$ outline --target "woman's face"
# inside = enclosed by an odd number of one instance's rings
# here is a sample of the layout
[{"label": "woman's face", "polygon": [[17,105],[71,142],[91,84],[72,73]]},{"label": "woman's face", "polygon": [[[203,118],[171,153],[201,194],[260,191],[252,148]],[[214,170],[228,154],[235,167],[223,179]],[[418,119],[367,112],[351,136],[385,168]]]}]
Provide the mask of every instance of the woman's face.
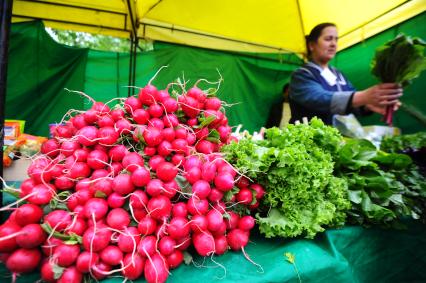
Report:
[{"label": "woman's face", "polygon": [[318,42],[312,42],[308,45],[312,54],[312,59],[320,63],[328,63],[335,56],[337,49],[337,38],[338,40],[337,28],[333,26],[328,26],[322,30],[321,34],[317,41]]}]

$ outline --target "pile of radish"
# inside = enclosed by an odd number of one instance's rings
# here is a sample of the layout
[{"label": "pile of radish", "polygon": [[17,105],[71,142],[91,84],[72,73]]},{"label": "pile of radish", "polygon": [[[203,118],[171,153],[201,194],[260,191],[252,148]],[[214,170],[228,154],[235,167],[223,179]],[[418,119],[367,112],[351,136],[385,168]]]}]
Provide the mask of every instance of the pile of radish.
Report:
[{"label": "pile of radish", "polygon": [[221,255],[229,249],[236,251],[244,250],[255,222],[249,212],[257,207],[264,193],[263,188],[237,173],[235,169],[222,158],[218,150],[233,138],[220,99],[207,94],[195,86],[171,97],[168,90],[159,90],[150,83],[139,91],[137,96],[128,97],[112,109],[106,104],[95,101],[89,110],[70,115],[65,122],[55,128],[54,137],[43,144],[41,154],[34,159],[28,170],[29,178],[23,182],[19,190],[19,208],[15,204],[2,208],[14,210],[7,221],[0,226],[0,248],[1,260],[14,275],[39,270],[43,280],[47,282],[81,282],[86,275],[100,280],[111,275],[119,275],[131,280],[144,276],[147,282],[165,282],[173,269],[183,262],[185,252],[191,245],[200,256]]}]

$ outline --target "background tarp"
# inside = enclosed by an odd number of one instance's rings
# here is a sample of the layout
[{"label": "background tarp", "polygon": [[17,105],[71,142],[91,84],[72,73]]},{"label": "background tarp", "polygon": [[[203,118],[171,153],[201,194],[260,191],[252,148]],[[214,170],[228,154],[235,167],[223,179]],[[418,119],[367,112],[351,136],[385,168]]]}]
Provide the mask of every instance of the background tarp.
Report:
[{"label": "background tarp", "polygon": [[[67,93],[64,89],[83,90],[97,100],[106,101],[118,97],[126,97],[128,92],[129,54],[81,50],[57,44],[46,34],[41,22],[12,24],[6,108],[6,117],[10,119],[24,119],[28,121],[27,133],[47,135],[47,124],[58,122],[69,108],[83,109],[91,106],[83,103],[79,95]],[[211,81],[219,81],[219,71],[224,80],[218,93],[219,98],[234,106],[226,109],[230,124],[234,126],[241,124],[250,131],[258,130],[266,121],[270,106],[278,101],[282,87],[289,79],[291,73],[301,62],[295,55],[266,56],[260,57],[253,54],[232,53],[163,43],[157,43],[154,51],[137,54],[136,86],[143,87],[161,66],[170,66],[161,71],[152,83],[161,89],[179,77],[189,81],[189,87],[201,78]],[[359,90],[378,82],[370,73],[370,63],[376,48],[392,38],[400,32],[426,39],[426,13],[421,14],[351,48],[339,52],[333,64],[342,70]],[[402,102],[412,106],[426,116],[426,75],[424,72],[414,83],[406,88]],[[426,129],[424,125],[407,113],[401,110],[395,114],[395,126],[400,127],[404,133],[410,133]],[[378,114],[362,120],[364,124],[383,124]],[[200,83],[200,87],[205,88],[212,87],[205,83]]]},{"label": "background tarp", "polygon": [[59,122],[64,114],[71,108],[81,109],[83,101],[80,96],[68,93],[64,88],[79,90],[84,90],[84,81],[88,50],[64,46],[56,43],[45,31],[42,23],[36,21],[13,24],[10,36],[7,90],[5,109],[5,119],[14,119],[27,120],[25,132],[39,135],[48,136],[48,123]]}]

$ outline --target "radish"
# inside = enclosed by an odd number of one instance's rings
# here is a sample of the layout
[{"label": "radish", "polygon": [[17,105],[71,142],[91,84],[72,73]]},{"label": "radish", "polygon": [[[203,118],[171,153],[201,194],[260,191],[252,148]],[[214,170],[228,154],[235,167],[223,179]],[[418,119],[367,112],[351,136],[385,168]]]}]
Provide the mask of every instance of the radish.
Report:
[{"label": "radish", "polygon": [[224,193],[221,191],[215,188],[212,188],[208,197],[208,200],[212,202],[216,202],[222,200],[224,196]]},{"label": "radish", "polygon": [[142,106],[142,104],[140,100],[133,96],[129,96],[124,102],[124,108],[126,111],[126,112],[131,114],[136,110],[141,108]]},{"label": "radish", "polygon": [[173,141],[172,142],[172,148],[174,151],[178,153],[187,154],[188,150],[188,141],[185,139],[180,139],[178,138]]},{"label": "radish", "polygon": [[199,199],[196,197],[190,197],[187,203],[187,209],[190,214],[195,215],[202,215],[206,214],[209,208],[209,205],[207,200],[205,199]]},{"label": "radish", "polygon": [[37,249],[25,249],[21,248],[14,251],[8,258],[6,262],[6,266],[11,272],[16,273],[27,273],[35,270],[38,266],[41,260],[41,252]]},{"label": "radish", "polygon": [[135,110],[132,115],[133,119],[136,123],[140,125],[144,125],[147,124],[148,120],[151,118],[150,115],[147,110],[141,108]]},{"label": "radish", "polygon": [[165,183],[164,184],[162,192],[162,194],[170,199],[172,199],[180,190],[180,188],[176,180],[174,179],[170,181]]},{"label": "radish", "polygon": [[117,121],[123,118],[125,114],[124,110],[122,109],[115,109],[110,112],[111,118],[115,121]]},{"label": "radish", "polygon": [[157,150],[158,154],[164,157],[166,157],[171,154],[173,150],[172,145],[169,141],[165,140],[164,140],[157,146]]},{"label": "radish", "polygon": [[155,101],[155,97],[157,97],[157,95],[158,91],[156,87],[150,84],[149,84],[140,90],[138,97],[142,104],[148,106],[154,103]]},{"label": "radish", "polygon": [[106,152],[99,150],[92,150],[88,155],[87,160],[87,164],[90,168],[95,169],[100,169],[104,168],[108,161],[108,156]]},{"label": "radish", "polygon": [[189,236],[182,238],[176,240],[176,246],[175,246],[178,250],[182,251],[186,251],[189,247],[191,244],[191,237]]},{"label": "radish", "polygon": [[65,229],[66,233],[70,234],[73,233],[77,235],[81,236],[83,235],[87,228],[87,224],[86,223],[83,219],[79,218],[77,218]]},{"label": "radish", "polygon": [[106,220],[108,225],[112,228],[119,230],[121,230],[128,226],[130,223],[130,216],[128,212],[122,208],[114,208],[108,213],[107,218]]},{"label": "radish", "polygon": [[148,162],[150,167],[152,170],[156,170],[159,164],[163,162],[165,162],[165,158],[164,157],[159,155],[155,155],[150,158],[149,162]]},{"label": "radish", "polygon": [[69,174],[70,178],[75,179],[79,179],[86,178],[90,176],[91,170],[87,163],[83,162],[77,162],[70,168],[69,169]]},{"label": "radish", "polygon": [[13,251],[17,249],[18,245],[16,241],[16,236],[20,231],[21,229],[22,228],[15,223],[11,222],[7,223],[5,223],[0,226],[0,253],[8,253]]},{"label": "radish", "polygon": [[186,218],[180,217],[176,217],[172,218],[168,226],[167,227],[167,232],[170,237],[176,240],[177,239],[185,237],[189,235],[190,231],[190,226],[188,225],[188,221]]},{"label": "radish", "polygon": [[95,279],[100,280],[105,278],[108,276],[108,272],[110,272],[112,268],[111,266],[101,261],[96,262],[98,263],[93,264],[93,265],[91,268],[91,274]]},{"label": "radish", "polygon": [[221,102],[219,98],[215,97],[210,97],[212,98],[207,98],[205,102],[205,109],[212,110],[219,110],[221,106]]},{"label": "radish", "polygon": [[121,145],[116,145],[111,148],[108,153],[108,155],[111,159],[113,161],[121,162],[125,155],[126,156],[128,152],[128,151],[126,147],[124,145],[120,144]]},{"label": "radish", "polygon": [[173,180],[176,176],[178,172],[177,168],[172,163],[168,162],[163,162],[157,165],[156,172],[158,178],[163,181],[166,182]]},{"label": "radish", "polygon": [[79,272],[75,266],[71,266],[71,267],[66,268],[63,272],[61,277],[58,279],[57,283],[63,283],[78,282],[82,282],[83,278],[83,275]]},{"label": "radish", "polygon": [[146,193],[144,191],[140,190],[136,190],[131,194],[129,204],[132,208],[141,209],[145,209],[148,202],[148,197]]},{"label": "radish", "polygon": [[139,219],[138,227],[138,231],[142,234],[140,235],[144,235],[144,236],[152,234],[156,230],[157,226],[155,219],[152,218],[148,216],[146,217],[145,217],[140,220]]},{"label": "radish", "polygon": [[77,115],[72,118],[71,117],[72,125],[77,129],[81,129],[88,125],[86,121],[85,120],[83,115]]},{"label": "radish", "polygon": [[148,126],[148,128],[144,131],[143,136],[144,139],[147,145],[151,147],[157,146],[163,139],[162,133],[160,129],[156,128],[157,127]]},{"label": "radish", "polygon": [[136,248],[140,241],[140,234],[137,228],[135,227],[129,227],[124,230],[124,232],[119,235],[117,244],[121,251],[125,253],[130,253],[134,251],[132,250],[136,250]]},{"label": "radish", "polygon": [[157,196],[150,199],[147,206],[148,210],[148,213],[155,219],[161,219],[169,216],[171,212],[172,207],[171,202],[167,197],[160,195],[161,196]]},{"label": "radish", "polygon": [[77,270],[83,273],[88,273],[93,265],[99,262],[99,257],[97,253],[86,251],[84,251],[80,253],[76,261],[76,266]]},{"label": "radish", "polygon": [[249,233],[244,231],[237,228],[230,231],[227,235],[227,240],[229,245],[232,250],[236,251],[241,249],[248,244],[249,238]]},{"label": "radish", "polygon": [[[104,115],[100,117],[99,116],[97,123],[99,127],[100,128],[109,127],[113,128],[115,123],[115,120],[109,115]],[[99,136],[102,136],[99,134],[98,132]]]},{"label": "radish", "polygon": [[148,122],[148,124],[157,129],[161,131],[161,130],[165,128],[165,125],[162,119],[158,118],[151,118]]},{"label": "radish", "polygon": [[161,180],[157,179],[151,179],[146,186],[146,192],[152,197],[159,196],[161,193],[163,189],[164,184]]},{"label": "radish", "polygon": [[61,153],[65,156],[67,157],[70,156],[74,153],[74,151],[81,148],[80,144],[76,141],[65,141],[63,142],[62,142],[60,147],[61,149]]},{"label": "radish", "polygon": [[123,167],[121,163],[119,162],[112,162],[108,168],[108,172],[111,177],[114,177],[118,175],[123,169]]},{"label": "radish", "polygon": [[108,211],[108,206],[107,202],[103,199],[97,198],[92,198],[87,201],[84,207],[84,214],[87,218],[91,220],[92,216],[97,220],[104,218]]},{"label": "radish", "polygon": [[119,208],[123,206],[125,204],[126,200],[126,199],[119,194],[115,192],[112,192],[108,197],[107,202],[109,207],[114,208]]},{"label": "radish", "polygon": [[148,257],[152,255],[156,252],[156,245],[157,241],[155,236],[146,236],[142,238],[138,245],[137,249],[139,254],[145,257]]},{"label": "radish", "polygon": [[173,238],[168,236],[165,236],[161,238],[158,245],[160,253],[165,256],[167,256],[173,253],[174,249],[175,251],[176,242]]},{"label": "radish", "polygon": [[205,162],[204,164],[203,162],[201,173],[201,178],[207,182],[212,182],[214,179],[215,178],[217,169],[216,165],[212,162]]},{"label": "radish", "polygon": [[263,187],[259,184],[252,184],[248,187],[251,189],[254,191],[255,191],[255,196],[257,200],[262,199],[265,193],[265,191]]},{"label": "radish", "polygon": [[214,152],[215,150],[213,143],[207,140],[200,140],[196,145],[196,150],[201,153],[208,154],[210,154]]},{"label": "radish", "polygon": [[215,244],[214,237],[209,232],[205,231],[199,233],[197,233],[193,235],[193,243],[196,250],[199,255],[204,256],[208,256],[212,255],[215,251]]},{"label": "radish", "polygon": [[55,251],[56,247],[63,244],[63,241],[57,238],[51,237],[52,238],[48,238],[41,247],[43,254],[49,257],[49,256],[53,255],[54,251]]},{"label": "radish", "polygon": [[181,217],[186,218],[188,214],[187,207],[186,209],[186,204],[182,202],[176,202],[178,203],[174,203],[172,207],[172,216],[175,217]]},{"label": "radish", "polygon": [[111,231],[104,225],[100,224],[96,226],[96,231],[94,231],[94,226],[88,228],[84,234],[83,235],[83,246],[86,251],[95,252],[101,251],[103,249],[109,245],[111,238],[112,234]]},{"label": "radish", "polygon": [[204,180],[199,180],[192,184],[192,192],[194,197],[197,197],[201,199],[204,199],[208,197],[211,191],[211,188],[208,182]]},{"label": "radish", "polygon": [[131,133],[132,129],[133,131],[133,126],[127,119],[124,118],[117,120],[114,126],[114,127],[116,130],[120,135],[125,134],[125,135]]},{"label": "radish", "polygon": [[236,198],[238,202],[243,204],[248,205],[252,203],[253,199],[252,191],[247,188],[243,188],[236,194]]},{"label": "radish", "polygon": [[53,283],[56,282],[55,275],[53,268],[54,268],[53,263],[52,263],[48,260],[44,260],[41,266],[40,271],[41,279],[44,279],[42,280],[49,283]]},{"label": "radish", "polygon": [[244,215],[246,216],[241,217],[238,223],[238,228],[245,231],[248,231],[254,228],[255,223],[255,219],[252,216],[248,215]]},{"label": "radish", "polygon": [[41,219],[43,216],[43,211],[39,206],[32,204],[24,204],[17,209],[16,210],[15,221],[18,225],[23,226],[33,223],[39,223]]},{"label": "radish", "polygon": [[214,180],[214,185],[215,183],[216,188],[224,192],[231,190],[234,186],[234,178],[230,173],[226,172],[221,172],[223,173],[218,173]]},{"label": "radish", "polygon": [[129,171],[132,172],[139,168],[144,166],[144,161],[141,155],[140,155],[136,152],[131,152],[127,154],[126,154],[123,159],[122,162],[124,168]]},{"label": "radish", "polygon": [[[114,124],[110,125],[112,126],[105,126],[100,128],[97,135],[99,143],[103,145],[107,145],[109,146],[114,144],[117,143],[119,137],[119,133],[113,128]],[[114,122],[112,121],[111,121],[112,123]]]},{"label": "radish", "polygon": [[191,230],[194,232],[201,232],[206,231],[208,226],[208,222],[206,216],[202,215],[194,215],[189,223],[190,225]]},{"label": "radish", "polygon": [[183,154],[179,154],[177,153],[172,156],[172,163],[175,165],[181,167],[185,160],[185,158]]},{"label": "radish", "polygon": [[69,212],[64,210],[57,210],[59,209],[49,212],[44,218],[44,222],[47,223],[53,228],[57,231],[62,231],[68,227],[71,223],[72,222],[72,218]]},{"label": "radish", "polygon": [[222,214],[218,211],[214,209],[211,209],[206,215],[208,225],[208,229],[213,232],[213,231],[217,231],[224,222]]},{"label": "radish", "polygon": [[113,190],[121,195],[127,195],[131,193],[135,190],[135,188],[131,180],[131,176],[128,174],[120,174],[113,178]]},{"label": "radish", "polygon": [[151,117],[159,118],[160,117],[163,115],[163,107],[158,104],[154,103],[155,104],[151,104],[148,108],[148,111]]},{"label": "radish", "polygon": [[246,178],[247,177],[241,176],[236,183],[236,184],[239,189],[246,188],[250,185],[250,181]]},{"label": "radish", "polygon": [[165,127],[175,127],[179,125],[179,121],[178,117],[174,114],[169,114],[163,117],[163,122]]},{"label": "radish", "polygon": [[227,241],[226,236],[222,234],[221,236],[217,236],[214,238],[215,246],[215,254],[220,255],[225,253],[228,249],[228,245]]},{"label": "radish", "polygon": [[85,146],[91,146],[97,143],[98,131],[98,129],[94,126],[85,126],[77,131],[76,135],[79,143]]},{"label": "radish", "polygon": [[154,156],[156,153],[156,147],[148,147],[148,146],[144,148],[144,154],[148,156]]},{"label": "radish", "polygon": [[67,267],[73,265],[80,253],[80,246],[78,245],[71,245],[63,244],[56,247],[54,252],[53,254],[53,258],[56,263],[60,266],[63,267]]},{"label": "radish", "polygon": [[196,183],[197,181],[201,179],[201,169],[198,167],[194,167],[187,169],[185,174],[184,175],[184,176],[189,183],[192,184]]},{"label": "radish", "polygon": [[106,195],[104,196],[109,196],[113,191],[113,181],[110,179],[102,178],[104,179],[97,179],[93,184],[91,190],[93,193],[95,195],[100,192],[104,194]]},{"label": "radish", "polygon": [[98,115],[97,111],[93,109],[88,109],[82,114],[86,123],[90,125],[95,123],[98,119],[97,115]]},{"label": "radish", "polygon": [[43,143],[40,149],[41,153],[45,154],[51,158],[55,158],[59,153],[59,150],[60,146],[57,141],[53,139],[50,139]]},{"label": "radish", "polygon": [[183,262],[184,258],[183,253],[179,250],[175,249],[171,254],[167,256],[167,262],[169,266],[169,268],[173,269],[177,267]]},{"label": "radish", "polygon": [[163,101],[163,104],[167,112],[168,113],[172,113],[178,110],[178,104],[176,100],[172,98],[168,98]]},{"label": "radish", "polygon": [[114,246],[110,245],[102,250],[99,255],[101,260],[105,263],[112,266],[120,264],[120,263],[123,259],[123,252],[116,246]]},{"label": "radish", "polygon": [[231,230],[237,228],[238,226],[239,221],[240,217],[238,214],[232,211],[227,211],[227,213],[225,219],[225,223],[228,230]]},{"label": "radish", "polygon": [[126,254],[124,258],[123,263],[124,268],[122,271],[123,276],[128,279],[131,280],[135,280],[139,278],[143,273],[145,264],[145,260],[143,257],[138,254],[133,255],[131,254]]},{"label": "radish", "polygon": [[157,253],[148,258],[148,259],[145,263],[144,272],[147,283],[161,283],[166,282],[169,273],[169,269],[166,261],[162,255],[158,253]]}]

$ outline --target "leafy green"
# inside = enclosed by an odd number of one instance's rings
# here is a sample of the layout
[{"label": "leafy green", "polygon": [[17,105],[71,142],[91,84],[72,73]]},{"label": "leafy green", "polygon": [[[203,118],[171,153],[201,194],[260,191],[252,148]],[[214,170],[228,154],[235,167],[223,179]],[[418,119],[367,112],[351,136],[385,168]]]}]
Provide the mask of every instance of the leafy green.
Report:
[{"label": "leafy green", "polygon": [[232,143],[222,148],[227,160],[241,172],[263,185],[267,189],[262,204],[265,210],[256,216],[260,226],[260,231],[267,237],[293,237],[301,235],[312,238],[319,232],[324,231],[324,226],[336,226],[343,225],[346,217],[345,211],[350,208],[347,190],[347,185],[344,179],[333,176],[334,163],[332,157],[338,150],[343,139],[336,129],[327,126],[320,120],[315,118],[308,124],[290,125],[285,129],[272,128],[266,130],[264,140],[255,141],[251,139],[243,139],[236,143]]},{"label": "leafy green", "polygon": [[408,148],[416,150],[426,146],[426,132],[417,132],[419,133],[403,135],[386,137],[382,141],[380,146],[383,151],[395,153],[400,152]]},{"label": "leafy green", "polygon": [[423,56],[426,43],[418,38],[412,38],[405,35],[401,34],[377,49],[372,64],[372,72],[381,82],[395,82],[404,85],[408,84],[422,72],[426,67],[426,58]]}]

